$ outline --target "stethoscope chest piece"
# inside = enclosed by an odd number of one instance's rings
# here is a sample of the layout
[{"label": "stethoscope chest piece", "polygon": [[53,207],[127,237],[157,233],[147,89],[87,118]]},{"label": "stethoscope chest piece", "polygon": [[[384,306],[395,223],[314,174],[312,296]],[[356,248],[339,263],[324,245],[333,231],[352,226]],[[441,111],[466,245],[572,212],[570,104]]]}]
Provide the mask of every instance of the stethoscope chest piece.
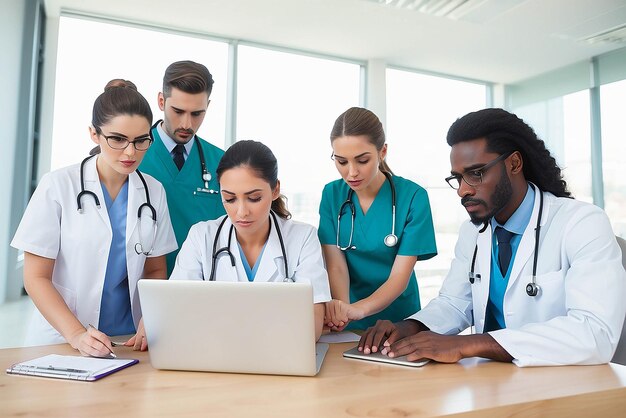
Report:
[{"label": "stethoscope chest piece", "polygon": [[480,281],[481,279],[481,275],[480,273],[470,272],[469,275],[469,281],[472,285],[473,284],[477,281]]},{"label": "stethoscope chest piece", "polygon": [[213,195],[220,193],[218,191],[209,187],[209,183],[212,178],[212,176],[207,167],[202,146],[199,139],[195,135],[194,139],[198,150],[198,155],[200,160],[201,170],[201,177],[205,187],[199,187],[194,191],[194,195],[200,195],[204,194]]},{"label": "stethoscope chest piece", "polygon": [[530,283],[528,283],[526,287],[526,292],[528,295],[533,297],[538,295],[540,288],[536,283],[532,282]]},{"label": "stethoscope chest piece", "polygon": [[[193,193],[196,195],[208,194],[211,195],[220,193],[216,190],[209,188],[209,182],[211,181],[212,177],[211,173],[206,169],[206,166],[202,152],[201,153],[202,157],[201,158],[202,174],[202,178],[204,185],[203,187],[197,187]],[[201,150],[199,142],[198,143],[198,149]]]},{"label": "stethoscope chest piece", "polygon": [[393,247],[397,245],[398,239],[396,235],[392,233],[393,234],[389,234],[384,238],[384,242],[387,247]]}]

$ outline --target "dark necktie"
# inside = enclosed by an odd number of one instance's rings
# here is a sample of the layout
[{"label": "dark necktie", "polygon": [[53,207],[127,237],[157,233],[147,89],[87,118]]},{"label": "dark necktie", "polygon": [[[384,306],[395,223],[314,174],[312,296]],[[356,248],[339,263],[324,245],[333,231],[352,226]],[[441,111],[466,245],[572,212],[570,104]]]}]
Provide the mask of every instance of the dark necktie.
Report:
[{"label": "dark necktie", "polygon": [[172,152],[173,152],[173,159],[179,171],[180,171],[183,166],[185,161],[183,153],[184,149],[184,145],[180,144],[177,144],[174,148]]},{"label": "dark necktie", "polygon": [[495,230],[498,242],[498,261],[500,270],[503,276],[505,276],[508,270],[512,254],[511,246],[510,241],[515,234],[499,226]]}]

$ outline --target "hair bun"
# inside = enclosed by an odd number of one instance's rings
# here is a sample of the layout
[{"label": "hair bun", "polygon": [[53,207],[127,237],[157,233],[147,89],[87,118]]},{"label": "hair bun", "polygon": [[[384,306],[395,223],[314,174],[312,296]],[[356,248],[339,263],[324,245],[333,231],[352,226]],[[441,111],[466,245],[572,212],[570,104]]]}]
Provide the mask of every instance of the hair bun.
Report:
[{"label": "hair bun", "polygon": [[136,85],[132,82],[128,80],[120,79],[113,79],[107,83],[104,89],[104,91],[106,91],[113,88],[119,88],[117,87],[125,88],[129,88],[134,90],[137,91],[137,89]]}]

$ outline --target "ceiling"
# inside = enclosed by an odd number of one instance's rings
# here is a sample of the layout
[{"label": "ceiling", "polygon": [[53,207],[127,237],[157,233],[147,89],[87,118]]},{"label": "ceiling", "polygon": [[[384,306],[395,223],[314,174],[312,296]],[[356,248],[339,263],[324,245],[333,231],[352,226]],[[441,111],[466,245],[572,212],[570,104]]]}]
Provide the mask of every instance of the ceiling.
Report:
[{"label": "ceiling", "polygon": [[[199,32],[210,35],[284,47],[359,60],[379,59],[390,65],[452,75],[465,78],[509,84],[619,48],[626,47],[626,41],[589,43],[583,39],[626,25],[626,0],[472,0],[463,7],[470,12],[459,16],[440,16],[397,7],[396,3],[417,4],[421,0],[388,0],[389,6],[373,0],[177,0],[43,0],[48,16],[58,16],[61,9],[176,29]],[[428,0],[435,3],[443,0]]]}]

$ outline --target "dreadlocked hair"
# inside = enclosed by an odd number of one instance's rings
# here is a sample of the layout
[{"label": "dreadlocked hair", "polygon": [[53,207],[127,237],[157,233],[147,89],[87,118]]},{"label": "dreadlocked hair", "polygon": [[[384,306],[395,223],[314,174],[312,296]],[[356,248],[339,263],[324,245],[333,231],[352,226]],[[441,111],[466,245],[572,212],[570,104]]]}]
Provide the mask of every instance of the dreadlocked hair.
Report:
[{"label": "dreadlocked hair", "polygon": [[546,148],[544,141],[540,139],[531,127],[517,116],[502,109],[494,108],[489,108],[470,113],[456,120],[449,129],[447,136],[447,143],[451,146],[461,142],[485,138],[487,143],[486,151],[494,153],[503,154],[517,151],[521,154],[523,162],[523,173],[526,179],[537,185],[540,190],[549,192],[559,197],[572,198],[571,192],[567,189],[567,184],[563,177],[561,169],[557,164],[555,159]]}]

